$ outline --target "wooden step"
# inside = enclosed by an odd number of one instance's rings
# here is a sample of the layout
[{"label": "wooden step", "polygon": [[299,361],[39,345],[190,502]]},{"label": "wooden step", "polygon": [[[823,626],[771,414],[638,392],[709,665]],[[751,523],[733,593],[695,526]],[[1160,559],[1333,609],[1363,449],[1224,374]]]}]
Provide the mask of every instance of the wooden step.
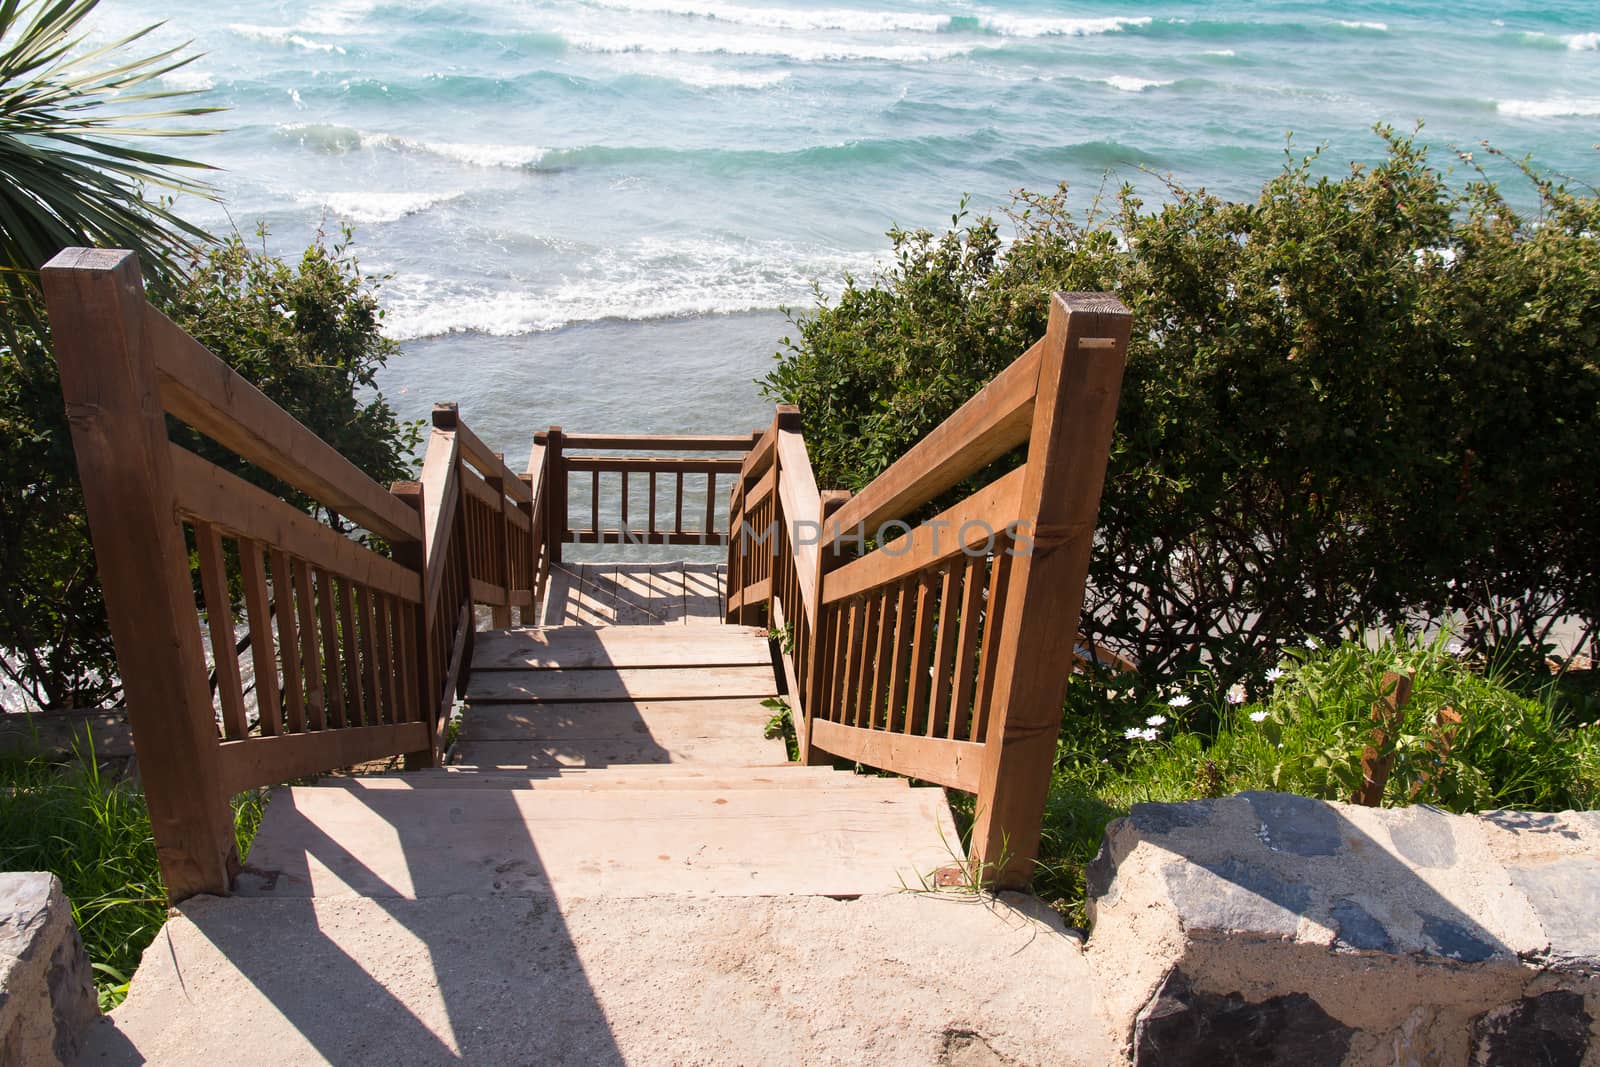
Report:
[{"label": "wooden step", "polygon": [[769,666],[623,668],[618,670],[506,670],[473,672],[466,697],[470,704],[498,702],[549,701],[587,702],[736,697],[769,698],[777,693],[775,674]]},{"label": "wooden step", "polygon": [[959,843],[943,793],[939,789],[795,791],[769,788],[629,789],[595,792],[528,789],[359,789],[306,786],[274,788],[236,891],[243,896],[285,898],[366,896],[382,898],[553,894],[564,899],[591,896],[723,895],[754,896],[800,894],[849,897],[894,891],[953,861]]},{"label": "wooden step", "polygon": [[735,626],[679,627],[638,625],[634,626],[578,627],[504,630],[476,636],[472,661],[472,671],[516,669],[605,669],[684,666],[771,666],[770,645],[762,629]]},{"label": "wooden step", "polygon": [[460,741],[450,751],[450,765],[500,771],[536,768],[611,768],[630,765],[664,766],[675,764],[694,764],[717,768],[761,767],[768,768],[783,766],[787,760],[782,740],[769,741],[756,734],[746,738],[709,737],[676,739],[666,746],[648,740],[592,739],[567,741],[514,740]]}]

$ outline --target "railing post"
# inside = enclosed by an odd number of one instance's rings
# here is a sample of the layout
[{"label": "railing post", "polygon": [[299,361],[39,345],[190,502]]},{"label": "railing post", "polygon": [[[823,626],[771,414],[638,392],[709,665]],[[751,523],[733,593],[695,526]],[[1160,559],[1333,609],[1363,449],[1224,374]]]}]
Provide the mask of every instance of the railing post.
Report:
[{"label": "railing post", "polygon": [[568,475],[563,446],[564,438],[561,426],[554,425],[549,428],[546,444],[547,469],[550,482],[547,491],[549,509],[545,533],[551,565],[562,563],[562,548],[567,531],[568,522],[567,505]]},{"label": "railing post", "polygon": [[[501,573],[501,585],[507,592],[508,604],[491,606],[492,624],[497,630],[511,627],[511,608],[509,604],[509,595],[514,586],[514,578],[512,574],[510,538],[512,534],[512,527],[505,514],[510,504],[507,498],[504,478],[498,474],[484,477],[486,482],[499,498],[499,512],[497,519],[500,537],[499,569]],[[495,453],[496,458],[504,470],[504,453]]]},{"label": "railing post", "polygon": [[[430,738],[439,736],[435,722],[439,700],[440,684],[432,653],[434,645],[427,621],[427,606],[433,593],[428,581],[426,538],[431,535],[425,522],[421,522],[422,539],[414,542],[397,542],[391,546],[395,561],[418,573],[421,580],[421,599],[415,612],[416,676],[410,681],[419,695],[418,700],[423,722],[428,725]],[[424,514],[422,485],[419,481],[395,482],[391,487],[391,493],[415,510],[421,520]],[[431,745],[428,750],[405,754],[405,767],[409,770],[436,766],[440,755]]]},{"label": "railing post", "polygon": [[1130,312],[1107,294],[1056,293],[1052,300],[1041,360],[1018,522],[1020,547],[1012,564],[1000,632],[993,702],[986,735],[970,861],[982,877],[1005,887],[1026,886],[1031,879],[1054,762],[1074,638],[1077,633],[1131,326]]},{"label": "railing post", "polygon": [[[809,648],[801,679],[804,696],[799,715],[793,713],[798,747],[798,762],[805,764],[827,764],[833,758],[825,753],[813,752],[810,744],[811,716],[816,710],[818,679],[827,676],[834,666],[829,657],[829,646],[823,630],[824,609],[822,603],[822,595],[826,574],[845,559],[835,543],[832,551],[819,551],[817,570],[812,602],[817,606],[817,616],[812,625]],[[835,514],[852,496],[849,492],[841,490],[825,490],[820,493],[819,540]]]},{"label": "railing post", "polygon": [[233,822],[221,775],[219,741],[199,631],[184,534],[177,513],[166,423],[145,328],[147,309],[137,258],[127,251],[66,249],[49,262],[42,273],[58,367],[102,589],[112,632],[160,866],[169,899],[175,902],[199,893],[227,894],[237,862]]}]

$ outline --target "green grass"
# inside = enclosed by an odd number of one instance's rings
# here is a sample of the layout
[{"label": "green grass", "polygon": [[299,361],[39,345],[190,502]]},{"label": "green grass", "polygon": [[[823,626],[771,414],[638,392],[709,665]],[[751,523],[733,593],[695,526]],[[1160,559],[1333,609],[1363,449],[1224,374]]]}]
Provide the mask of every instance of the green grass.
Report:
[{"label": "green grass", "polygon": [[[130,785],[113,781],[99,770],[92,759],[62,765],[40,760],[0,760],[0,871],[44,870],[55,873],[62,881],[94,971],[102,1010],[108,1010],[121,1002],[142,953],[166,919],[167,905],[143,793]],[[250,792],[234,798],[235,828],[241,857],[247,854],[263,811],[264,793]]]},{"label": "green grass", "polygon": [[[1399,635],[1375,647],[1317,644],[1287,652],[1271,677],[1251,680],[1228,695],[1206,677],[1189,678],[1154,693],[1075,679],[1045,817],[1035,891],[1077,925],[1086,926],[1084,869],[1097,853],[1106,825],[1138,803],[1184,801],[1254,790],[1272,790],[1346,802],[1361,779],[1361,755],[1372,736],[1371,707],[1383,695],[1386,671],[1413,673],[1414,686],[1399,732],[1382,751],[1393,761],[1383,806],[1425,803],[1458,813],[1507,808],[1544,811],[1600,808],[1600,702],[1592,676],[1555,678],[1516,672],[1505,665],[1472,663],[1453,654],[1447,634],[1425,643]],[[1446,708],[1461,717],[1459,725],[1440,726]]]}]

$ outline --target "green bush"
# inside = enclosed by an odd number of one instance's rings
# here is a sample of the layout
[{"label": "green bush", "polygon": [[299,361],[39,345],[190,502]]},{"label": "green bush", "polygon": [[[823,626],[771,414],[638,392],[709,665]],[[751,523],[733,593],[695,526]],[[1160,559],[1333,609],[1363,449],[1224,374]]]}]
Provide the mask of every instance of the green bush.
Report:
[{"label": "green bush", "polygon": [[[375,387],[375,375],[397,348],[383,334],[372,280],[362,275],[346,236],[335,245],[317,240],[293,266],[246,245],[237,235],[209,249],[160,305],[175,321],[373,478],[383,483],[408,477],[419,428],[400,422]],[[98,584],[58,380],[48,340],[31,327],[15,300],[0,309],[16,343],[0,343],[0,586],[8,594],[0,600],[0,660],[11,680],[43,708],[99,706],[115,699],[119,691],[113,650]],[[276,492],[286,488],[197,434],[173,423],[174,439]]]},{"label": "green bush", "polygon": [[[143,796],[136,787],[103,775],[92,758],[63,767],[40,760],[0,760],[0,871],[49,871],[61,878],[95,975],[102,1009],[108,1010],[122,1000],[139,959],[166,919],[167,901]],[[264,793],[254,791],[237,796],[233,803],[239,856],[246,857],[263,812]]]},{"label": "green bush", "polygon": [[1600,199],[1571,193],[1523,168],[1538,210],[1522,215],[1475,169],[1465,183],[1431,165],[1419,144],[1383,129],[1387,158],[1339,177],[1316,177],[1316,157],[1291,162],[1252,202],[1232,202],[1173,183],[1168,201],[1150,210],[1126,187],[1109,210],[1070,215],[1065,193],[1018,196],[1009,246],[993,218],[955,215],[949,233],[891,231],[895,261],[867,282],[849,278],[840,299],[794,318],[797,333],[764,383],[772,397],[799,405],[819,484],[858,490],[1043,333],[1051,290],[1112,290],[1131,308],[1135,323],[1083,623],[1089,637],[1140,661],[1146,688],[1206,666],[1230,681],[1260,673],[1286,640],[1456,614],[1475,648],[1538,647],[1563,614],[1600,623],[1600,494],[1593,493],[1593,444],[1600,432]]}]

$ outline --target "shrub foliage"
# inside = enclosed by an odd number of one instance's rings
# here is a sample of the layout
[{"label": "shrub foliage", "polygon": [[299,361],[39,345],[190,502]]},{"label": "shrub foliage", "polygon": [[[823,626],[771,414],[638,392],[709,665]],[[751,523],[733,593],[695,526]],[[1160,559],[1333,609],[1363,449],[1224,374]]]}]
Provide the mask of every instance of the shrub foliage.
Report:
[{"label": "shrub foliage", "polygon": [[1113,290],[1136,319],[1083,622],[1090,637],[1139,660],[1149,678],[1169,678],[1200,667],[1256,674],[1287,640],[1456,614],[1475,646],[1540,645],[1562,615],[1600,623],[1600,494],[1594,493],[1593,444],[1600,432],[1600,199],[1572,192],[1519,164],[1537,210],[1517,211],[1470,155],[1451,173],[1436,167],[1415,139],[1381,128],[1386,158],[1335,177],[1318,176],[1318,158],[1291,159],[1254,202],[1233,202],[1174,183],[1164,203],[1148,209],[1130,186],[1080,218],[1069,212],[1065,187],[1050,195],[1017,194],[1009,246],[995,218],[955,215],[948,233],[892,231],[894,262],[793,321],[797,331],[764,384],[772,397],[799,405],[819,483],[858,490],[1043,333],[1052,290]]}]

